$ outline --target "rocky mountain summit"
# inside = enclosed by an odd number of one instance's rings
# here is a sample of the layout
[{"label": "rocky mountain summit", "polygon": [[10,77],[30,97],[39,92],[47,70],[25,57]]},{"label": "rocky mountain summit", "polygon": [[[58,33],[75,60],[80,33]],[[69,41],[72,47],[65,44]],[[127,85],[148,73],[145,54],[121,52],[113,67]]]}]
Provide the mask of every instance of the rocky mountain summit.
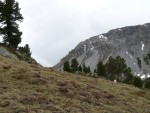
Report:
[{"label": "rocky mountain summit", "polygon": [[71,59],[75,58],[78,60],[79,64],[81,64],[85,63],[86,66],[90,66],[91,70],[93,71],[96,67],[96,66],[99,61],[103,61],[104,65],[107,62],[110,56],[115,57],[119,55],[119,56],[123,57],[126,61],[127,66],[131,68],[134,75],[141,75],[142,77],[149,76],[150,74],[150,23],[145,23],[147,24],[141,25],[124,27],[111,30],[107,33],[101,34],[90,38],[84,41],[79,43],[72,51],[71,50],[67,56],[66,56],[55,66],[54,67],[61,70],[65,61],[71,61]]}]

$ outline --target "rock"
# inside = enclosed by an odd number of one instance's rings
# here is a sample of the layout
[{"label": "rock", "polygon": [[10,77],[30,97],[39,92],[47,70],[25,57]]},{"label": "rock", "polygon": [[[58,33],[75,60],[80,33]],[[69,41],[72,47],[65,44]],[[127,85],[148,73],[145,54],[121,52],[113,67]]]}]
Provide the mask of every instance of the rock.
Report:
[{"label": "rock", "polygon": [[0,54],[1,56],[5,56],[5,57],[13,59],[18,60],[18,57],[14,54],[9,51],[5,48],[0,46]]},{"label": "rock", "polygon": [[117,80],[114,80],[114,83],[117,83]]}]

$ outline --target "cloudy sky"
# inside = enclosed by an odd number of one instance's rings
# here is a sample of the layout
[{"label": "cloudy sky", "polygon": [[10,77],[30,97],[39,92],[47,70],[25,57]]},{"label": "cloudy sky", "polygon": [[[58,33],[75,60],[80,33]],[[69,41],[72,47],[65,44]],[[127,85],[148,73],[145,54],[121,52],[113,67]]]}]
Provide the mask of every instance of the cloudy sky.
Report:
[{"label": "cloudy sky", "polygon": [[62,57],[64,57],[71,50],[81,41],[83,41],[88,38],[92,36],[107,32],[112,29],[127,26],[139,24],[143,24],[149,22],[150,22],[150,0],[18,0],[20,4],[21,10],[22,15],[23,13],[24,21],[20,24],[20,28],[23,32],[22,41],[22,45],[29,44],[32,52],[32,56],[40,63],[45,66],[52,66],[58,63]]}]

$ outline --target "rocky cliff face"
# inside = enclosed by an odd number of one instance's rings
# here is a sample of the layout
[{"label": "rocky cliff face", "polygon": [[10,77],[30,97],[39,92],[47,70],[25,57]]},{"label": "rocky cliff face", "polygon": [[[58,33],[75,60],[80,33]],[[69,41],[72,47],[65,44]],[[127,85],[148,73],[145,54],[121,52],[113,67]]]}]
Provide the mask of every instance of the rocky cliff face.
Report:
[{"label": "rocky cliff face", "polygon": [[[150,72],[150,64],[149,65],[148,62],[150,63],[150,57],[148,60],[147,58],[147,64],[145,61],[144,58],[150,54],[150,23],[146,23],[148,24],[134,26],[130,26],[116,29],[112,30],[107,33],[106,33],[92,37],[84,41],[79,43],[73,50],[69,52],[69,54],[62,59],[55,67],[55,68],[60,69],[62,68],[65,61],[67,60],[69,61],[74,58],[78,58],[77,59],[80,65],[81,64],[85,63],[87,67],[89,65],[92,71],[96,68],[96,66],[99,60],[103,61],[103,63],[106,63],[111,55],[112,57],[118,56],[118,55],[122,57],[126,60],[126,64],[130,67],[131,67],[133,73],[137,75],[148,76],[149,76]],[[141,62],[141,68],[138,64],[138,59],[137,61],[138,58]]]},{"label": "rocky cliff face", "polygon": [[25,61],[31,64],[37,64],[35,65],[42,66],[38,63],[37,62],[34,58],[33,58],[29,56],[26,55],[26,53],[21,53],[18,51],[13,50],[13,49],[8,46],[4,45],[6,44],[0,43],[0,56],[2,56],[6,57],[10,59],[20,60]]},{"label": "rocky cliff face", "polygon": [[18,57],[16,55],[9,51],[4,47],[0,46],[0,56],[2,56],[13,59],[18,60]]}]

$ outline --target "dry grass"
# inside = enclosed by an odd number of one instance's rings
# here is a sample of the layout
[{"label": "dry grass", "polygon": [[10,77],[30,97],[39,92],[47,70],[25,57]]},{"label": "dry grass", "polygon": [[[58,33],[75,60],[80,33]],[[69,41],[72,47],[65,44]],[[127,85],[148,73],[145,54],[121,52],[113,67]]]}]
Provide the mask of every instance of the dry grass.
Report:
[{"label": "dry grass", "polygon": [[150,91],[148,90],[135,88],[135,87],[123,84],[118,83],[114,84],[110,81],[102,79],[83,76],[62,72],[57,71],[50,68],[43,68],[35,65],[20,61],[9,59],[0,56],[0,113],[112,113],[150,113]]}]

